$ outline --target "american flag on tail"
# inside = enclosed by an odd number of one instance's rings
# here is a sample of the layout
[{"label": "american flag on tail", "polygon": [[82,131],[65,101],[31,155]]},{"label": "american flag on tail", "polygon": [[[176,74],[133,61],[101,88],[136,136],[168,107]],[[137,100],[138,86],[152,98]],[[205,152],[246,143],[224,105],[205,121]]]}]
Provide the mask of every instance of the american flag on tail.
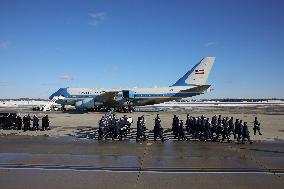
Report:
[{"label": "american flag on tail", "polygon": [[199,69],[201,70],[195,70],[195,74],[205,74],[204,69]]}]

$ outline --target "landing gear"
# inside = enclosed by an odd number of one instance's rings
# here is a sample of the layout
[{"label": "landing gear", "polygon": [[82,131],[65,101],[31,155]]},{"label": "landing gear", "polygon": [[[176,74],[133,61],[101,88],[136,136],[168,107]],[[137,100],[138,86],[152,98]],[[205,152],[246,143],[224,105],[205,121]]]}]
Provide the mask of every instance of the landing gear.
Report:
[{"label": "landing gear", "polygon": [[132,106],[124,106],[121,108],[121,112],[128,113],[130,113],[135,112],[135,108]]},{"label": "landing gear", "polygon": [[61,108],[61,111],[66,111],[66,108],[64,104]]}]

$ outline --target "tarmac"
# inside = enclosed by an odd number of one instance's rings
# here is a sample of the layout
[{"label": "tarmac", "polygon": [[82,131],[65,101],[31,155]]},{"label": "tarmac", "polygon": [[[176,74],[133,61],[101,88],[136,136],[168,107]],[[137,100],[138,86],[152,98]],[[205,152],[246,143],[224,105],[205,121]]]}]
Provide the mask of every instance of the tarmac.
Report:
[{"label": "tarmac", "polygon": [[[283,126],[284,118],[284,108],[252,108],[233,108],[229,109],[200,109],[188,112],[179,111],[171,112],[159,112],[165,131],[166,142],[154,141],[151,131],[153,127],[153,120],[157,113],[150,112],[137,112],[129,115],[134,118],[133,128],[127,139],[122,141],[97,141],[97,124],[103,113],[86,113],[80,114],[73,112],[62,113],[58,112],[48,112],[51,123],[51,131],[28,131],[0,130],[0,186],[5,189],[24,188],[47,189],[54,188],[101,188],[162,188],[166,189],[177,188],[232,188],[271,188],[275,189],[284,188],[284,130]],[[243,145],[236,142],[227,143],[217,142],[203,142],[194,140],[186,141],[176,141],[170,131],[172,118],[174,114],[185,120],[187,112],[194,116],[204,115],[210,117],[215,114],[225,116],[231,116],[248,121],[251,130],[253,118],[258,116],[262,124],[262,136],[250,134],[254,144],[247,143]],[[148,140],[144,142],[135,142],[135,128],[137,117],[145,114],[146,121]],[[43,113],[39,112],[30,112],[20,110],[21,115],[26,113],[37,114],[40,118]],[[125,114],[118,114],[119,118]]]},{"label": "tarmac", "polygon": [[221,143],[215,142],[209,143],[194,141],[167,141],[163,143],[159,141],[155,142],[109,141],[84,140],[72,137],[62,137],[56,138],[39,136],[35,137],[25,136],[0,136],[0,180],[1,188],[80,188],[203,188],[284,188],[284,153],[283,142],[256,142],[252,144]]}]

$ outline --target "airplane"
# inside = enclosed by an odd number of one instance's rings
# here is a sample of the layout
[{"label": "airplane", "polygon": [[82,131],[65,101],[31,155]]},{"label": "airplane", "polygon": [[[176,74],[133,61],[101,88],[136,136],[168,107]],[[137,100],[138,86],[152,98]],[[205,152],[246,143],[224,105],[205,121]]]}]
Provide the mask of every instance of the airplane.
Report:
[{"label": "airplane", "polygon": [[129,107],[151,105],[171,101],[203,94],[210,91],[211,85],[207,85],[206,83],[212,67],[215,61],[215,57],[205,57],[199,62],[190,70],[182,77],[176,81],[173,85],[166,87],[138,88],[136,87],[132,88],[109,89],[100,88],[102,89],[90,88],[73,88],[69,87],[65,88],[61,88],[50,96],[49,99],[52,101],[62,105],[63,109],[67,105],[75,106],[76,110],[97,110],[105,108],[122,108]]}]

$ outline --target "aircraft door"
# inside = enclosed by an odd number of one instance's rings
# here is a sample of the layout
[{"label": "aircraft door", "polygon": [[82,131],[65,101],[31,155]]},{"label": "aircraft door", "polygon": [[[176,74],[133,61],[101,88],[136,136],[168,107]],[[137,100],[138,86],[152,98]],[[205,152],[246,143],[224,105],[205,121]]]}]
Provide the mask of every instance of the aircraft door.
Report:
[{"label": "aircraft door", "polygon": [[127,90],[123,90],[122,93],[123,98],[125,99],[129,99],[134,98],[134,92],[132,91]]}]

